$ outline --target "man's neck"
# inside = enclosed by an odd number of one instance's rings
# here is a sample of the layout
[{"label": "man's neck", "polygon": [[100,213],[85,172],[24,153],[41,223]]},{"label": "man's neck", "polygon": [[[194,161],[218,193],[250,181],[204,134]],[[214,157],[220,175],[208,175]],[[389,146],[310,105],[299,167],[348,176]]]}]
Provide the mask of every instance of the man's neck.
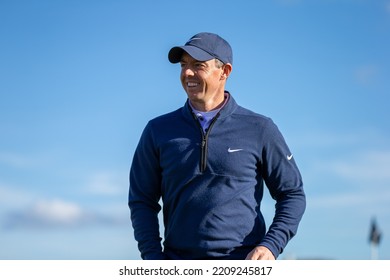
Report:
[{"label": "man's neck", "polygon": [[225,93],[224,94],[218,98],[213,99],[206,102],[194,102],[190,100],[190,103],[193,108],[199,111],[203,112],[207,112],[215,110],[222,108],[225,103],[225,101],[229,94]]},{"label": "man's neck", "polygon": [[224,94],[221,99],[220,97],[218,100],[209,100],[212,102],[197,102],[189,101],[192,108],[198,111],[203,112],[208,112],[220,109],[224,106],[229,97],[229,93],[228,92],[224,92]]}]

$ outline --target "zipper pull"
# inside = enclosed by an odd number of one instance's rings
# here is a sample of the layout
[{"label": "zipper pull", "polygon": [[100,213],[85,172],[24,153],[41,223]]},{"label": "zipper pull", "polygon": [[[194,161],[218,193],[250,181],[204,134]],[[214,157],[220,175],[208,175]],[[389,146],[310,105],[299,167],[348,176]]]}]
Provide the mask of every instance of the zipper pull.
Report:
[{"label": "zipper pull", "polygon": [[201,145],[203,149],[204,148],[206,144],[206,140],[204,136],[203,138],[202,143]]}]

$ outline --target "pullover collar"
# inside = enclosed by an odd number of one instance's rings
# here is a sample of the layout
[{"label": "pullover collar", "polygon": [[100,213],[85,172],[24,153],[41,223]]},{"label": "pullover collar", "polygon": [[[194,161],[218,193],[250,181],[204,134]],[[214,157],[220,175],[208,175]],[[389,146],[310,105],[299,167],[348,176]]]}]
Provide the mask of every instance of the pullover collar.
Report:
[{"label": "pullover collar", "polygon": [[[219,111],[219,119],[228,117],[229,116],[235,111],[238,106],[232,95],[227,91],[224,93],[229,95],[228,99],[226,103]],[[188,99],[187,99],[186,103],[183,107],[182,110],[184,117],[189,119],[193,119],[193,110]]]}]

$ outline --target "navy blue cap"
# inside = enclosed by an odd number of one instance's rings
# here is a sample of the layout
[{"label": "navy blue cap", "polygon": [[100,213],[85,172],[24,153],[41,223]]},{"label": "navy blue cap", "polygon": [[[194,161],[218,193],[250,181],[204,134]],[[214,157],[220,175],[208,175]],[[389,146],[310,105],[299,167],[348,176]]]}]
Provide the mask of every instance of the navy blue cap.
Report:
[{"label": "navy blue cap", "polygon": [[232,49],[228,42],[216,34],[204,32],[203,33],[199,33],[190,38],[185,44],[184,46],[178,46],[174,47],[169,51],[168,58],[171,63],[176,63],[180,62],[182,56],[184,51],[188,53],[190,56],[199,61],[207,61],[213,59],[218,59],[224,63],[228,63],[232,64],[233,58]]}]

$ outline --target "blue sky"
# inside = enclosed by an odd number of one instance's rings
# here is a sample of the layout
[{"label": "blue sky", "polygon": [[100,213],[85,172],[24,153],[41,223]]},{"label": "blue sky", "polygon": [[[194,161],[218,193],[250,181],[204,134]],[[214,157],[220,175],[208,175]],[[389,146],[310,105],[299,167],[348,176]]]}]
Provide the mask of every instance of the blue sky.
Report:
[{"label": "blue sky", "polygon": [[[370,259],[368,237],[370,221],[375,216],[383,236],[379,249],[379,258],[390,260],[390,0],[341,0],[195,1],[86,1],[64,0],[50,1],[0,0],[0,259],[140,259],[130,224],[127,205],[128,173],[133,153],[141,132],[147,121],[155,116],[174,110],[185,103],[185,95],[179,81],[179,67],[168,62],[167,53],[172,46],[182,44],[194,34],[205,31],[218,33],[232,44],[235,63],[227,87],[240,105],[273,118],[286,138],[303,175],[308,202],[308,206],[297,235],[286,248],[280,258]],[[273,201],[266,195],[263,210],[268,221],[272,219]]]}]

